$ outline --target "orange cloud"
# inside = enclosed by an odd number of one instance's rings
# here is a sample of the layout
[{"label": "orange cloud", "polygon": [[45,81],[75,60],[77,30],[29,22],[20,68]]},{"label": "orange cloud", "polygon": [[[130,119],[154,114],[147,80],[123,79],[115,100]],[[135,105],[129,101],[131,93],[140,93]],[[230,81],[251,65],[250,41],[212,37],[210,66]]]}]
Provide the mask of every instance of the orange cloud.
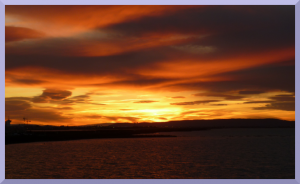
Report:
[{"label": "orange cloud", "polygon": [[187,6],[141,6],[137,5],[129,6],[110,6],[106,5],[98,6],[99,5],[92,6],[88,5],[82,6],[71,6],[53,5],[41,6],[35,5],[33,6],[29,5],[25,6],[19,5],[7,5],[5,13],[8,18],[13,18],[19,20],[14,22],[6,22],[10,25],[17,24],[16,26],[21,25],[41,31],[46,33],[50,36],[71,36],[94,28],[103,27],[125,21],[137,19],[146,16],[157,16],[173,12],[182,9],[190,8]]},{"label": "orange cloud", "polygon": [[6,86],[42,86],[46,88],[55,88],[60,87],[72,89],[76,86],[88,86],[89,83],[92,87],[95,83],[100,84],[104,84],[120,80],[120,76],[112,76],[114,75],[106,76],[98,76],[85,74],[77,75],[79,74],[66,73],[62,71],[45,68],[39,67],[23,67],[10,70],[6,70],[5,75]]},{"label": "orange cloud", "polygon": [[79,48],[74,48],[74,52],[69,53],[78,56],[86,56],[90,57],[101,56],[105,56],[134,51],[139,50],[158,47],[169,46],[180,43],[188,42],[192,39],[195,39],[196,35],[190,35],[170,34],[153,34],[149,35],[145,35],[140,37],[130,37],[125,39],[111,40],[108,42],[92,42],[84,44]]},{"label": "orange cloud", "polygon": [[19,27],[5,26],[5,42],[22,41],[20,40],[31,39],[42,38],[46,36],[44,33],[34,30],[27,28]]},{"label": "orange cloud", "polygon": [[198,78],[211,76],[222,73],[232,71],[248,68],[259,66],[266,64],[274,63],[294,59],[295,57],[295,47],[289,48],[274,50],[267,52],[250,54],[231,58],[227,58],[223,59],[221,58],[214,60],[203,60],[199,59],[189,60],[173,60],[156,63],[152,66],[143,67],[136,72],[142,75],[153,76],[183,78],[199,77]]},{"label": "orange cloud", "polygon": [[[32,40],[29,42],[10,44],[6,44],[6,54],[25,55],[45,55],[68,56],[81,56],[90,57],[109,56],[124,53],[142,50],[152,48],[156,48],[168,46],[171,46],[175,44],[188,42],[192,40],[199,39],[199,35],[187,34],[159,33],[155,33],[137,37],[133,36],[123,36],[119,37],[113,35],[110,39],[104,38],[97,38],[101,33],[96,33],[90,38],[82,38],[74,37],[66,39],[60,38],[46,38],[38,40]],[[86,33],[89,34],[94,34],[92,33]]]}]

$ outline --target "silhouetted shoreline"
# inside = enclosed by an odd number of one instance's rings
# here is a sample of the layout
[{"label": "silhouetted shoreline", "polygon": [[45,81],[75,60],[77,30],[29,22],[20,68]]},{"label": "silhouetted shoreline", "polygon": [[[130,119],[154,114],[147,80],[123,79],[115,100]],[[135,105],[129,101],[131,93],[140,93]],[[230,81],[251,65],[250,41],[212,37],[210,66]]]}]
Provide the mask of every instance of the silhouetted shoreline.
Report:
[{"label": "silhouetted shoreline", "polygon": [[116,123],[104,126],[97,125],[85,126],[49,126],[27,125],[13,125],[9,127],[6,127],[5,144],[25,143],[34,142],[57,141],[61,141],[85,139],[117,138],[127,138],[166,137],[177,137],[173,135],[155,135],[152,133],[165,132],[192,131],[201,131],[224,128],[295,128],[295,121],[287,121],[275,119],[232,119],[230,120],[195,120],[175,121],[163,123],[141,123],[137,124],[123,123]]},{"label": "silhouetted shoreline", "polygon": [[16,135],[5,135],[5,144],[27,143],[32,142],[60,141],[74,140],[85,139],[90,139],[113,138],[135,138],[164,137],[177,137],[173,135],[155,135],[152,133],[162,132],[185,131],[192,131],[209,130],[205,128],[186,128],[182,129],[174,128],[173,129],[167,128],[151,128],[147,129],[143,128],[131,129],[124,129],[115,129],[93,130],[75,130],[71,131],[67,130],[41,130],[43,131],[30,130],[20,134]]}]

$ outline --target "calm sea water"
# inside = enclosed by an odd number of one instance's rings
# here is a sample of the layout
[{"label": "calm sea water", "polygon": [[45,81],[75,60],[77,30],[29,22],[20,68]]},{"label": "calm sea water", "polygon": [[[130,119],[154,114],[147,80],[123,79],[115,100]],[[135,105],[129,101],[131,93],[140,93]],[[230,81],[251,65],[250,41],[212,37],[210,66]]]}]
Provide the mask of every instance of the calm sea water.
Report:
[{"label": "calm sea water", "polygon": [[132,178],[143,178],[147,179],[158,178],[178,178],[185,179],[189,178],[200,179],[205,178],[222,179],[227,178],[231,179],[242,178],[266,178],[271,179],[280,178],[284,179],[291,178],[295,178],[295,129],[215,129],[217,130],[185,132],[175,132],[159,133],[162,134],[177,135],[179,137],[161,138],[139,138],[117,139],[99,139],[51,142],[30,143],[20,144],[6,145],[5,149],[6,155],[5,171],[6,179],[15,178],[34,178],[47,179],[45,178],[69,179],[94,178],[98,179],[107,178],[119,179]]}]

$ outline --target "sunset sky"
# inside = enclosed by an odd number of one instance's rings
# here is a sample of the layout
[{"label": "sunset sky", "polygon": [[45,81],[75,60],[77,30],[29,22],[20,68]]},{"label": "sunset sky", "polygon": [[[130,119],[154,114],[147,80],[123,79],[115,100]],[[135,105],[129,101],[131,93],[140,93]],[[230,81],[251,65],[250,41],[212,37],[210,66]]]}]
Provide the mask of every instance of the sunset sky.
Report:
[{"label": "sunset sky", "polygon": [[76,125],[117,122],[164,122],[174,120],[252,118],[275,118],[287,120],[295,120],[295,6],[141,6],[14,6],[10,5],[5,7],[5,116],[10,118],[14,124],[23,123],[23,117],[29,118],[32,124],[63,125]]}]

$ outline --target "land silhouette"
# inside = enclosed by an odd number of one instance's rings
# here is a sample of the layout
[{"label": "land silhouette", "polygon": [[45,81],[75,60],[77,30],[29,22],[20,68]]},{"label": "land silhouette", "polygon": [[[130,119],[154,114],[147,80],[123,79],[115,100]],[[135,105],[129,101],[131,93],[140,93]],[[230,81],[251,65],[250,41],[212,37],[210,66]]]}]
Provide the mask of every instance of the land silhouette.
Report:
[{"label": "land silhouette", "polygon": [[193,120],[171,121],[163,123],[159,122],[123,123],[113,123],[76,126],[51,126],[49,125],[43,126],[31,124],[23,124],[6,126],[5,139],[5,144],[24,143],[32,142],[55,141],[75,140],[82,139],[112,138],[133,138],[156,137],[177,137],[172,135],[167,135],[155,134],[153,133],[162,132],[187,131],[202,131],[214,129],[229,128],[295,128],[295,121],[290,121],[275,119],[219,119],[215,120]]}]

